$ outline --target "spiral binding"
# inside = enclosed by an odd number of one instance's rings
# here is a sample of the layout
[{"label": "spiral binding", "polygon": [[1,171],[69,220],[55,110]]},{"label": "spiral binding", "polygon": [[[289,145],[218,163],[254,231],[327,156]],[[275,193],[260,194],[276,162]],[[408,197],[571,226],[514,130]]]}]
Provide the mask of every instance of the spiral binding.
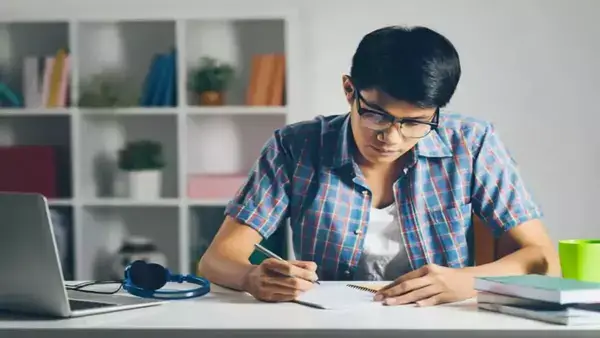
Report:
[{"label": "spiral binding", "polygon": [[351,284],[346,285],[351,288],[372,293],[376,293],[378,291],[371,288],[363,286]]}]

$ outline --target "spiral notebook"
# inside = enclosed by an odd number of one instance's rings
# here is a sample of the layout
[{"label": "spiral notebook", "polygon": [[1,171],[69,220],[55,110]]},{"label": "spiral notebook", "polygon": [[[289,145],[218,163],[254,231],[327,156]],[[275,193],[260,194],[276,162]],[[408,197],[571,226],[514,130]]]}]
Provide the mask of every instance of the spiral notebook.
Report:
[{"label": "spiral notebook", "polygon": [[375,283],[365,283],[351,284],[347,284],[348,287],[368,292],[375,294],[377,292],[386,285],[389,283],[387,282],[383,283],[381,282],[377,282]]},{"label": "spiral notebook", "polygon": [[376,282],[354,283],[347,284],[336,282],[328,283],[323,281],[322,284],[317,286],[301,295],[295,302],[299,304],[319,309],[334,310],[339,310],[350,309],[363,306],[370,306],[374,304],[380,305],[372,299],[375,293],[390,282]]}]

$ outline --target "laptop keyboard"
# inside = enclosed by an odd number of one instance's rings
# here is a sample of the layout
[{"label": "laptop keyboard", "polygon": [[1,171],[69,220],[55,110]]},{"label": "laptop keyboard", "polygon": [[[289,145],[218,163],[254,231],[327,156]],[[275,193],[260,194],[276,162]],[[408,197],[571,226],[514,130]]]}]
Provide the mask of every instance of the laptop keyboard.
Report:
[{"label": "laptop keyboard", "polygon": [[72,311],[81,310],[85,310],[90,309],[107,307],[111,306],[115,306],[115,304],[97,302],[89,301],[85,301],[79,300],[69,299],[69,303]]}]

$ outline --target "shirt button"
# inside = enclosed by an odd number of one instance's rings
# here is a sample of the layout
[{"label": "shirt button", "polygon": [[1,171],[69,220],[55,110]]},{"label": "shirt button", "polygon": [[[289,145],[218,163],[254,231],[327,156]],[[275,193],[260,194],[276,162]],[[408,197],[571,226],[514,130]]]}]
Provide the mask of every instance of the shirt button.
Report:
[{"label": "shirt button", "polygon": [[354,234],[357,235],[362,233],[362,230],[360,229],[356,229],[355,231],[354,229]]},{"label": "shirt button", "polygon": [[350,272],[351,271],[348,270],[344,271],[344,274],[347,276],[351,275],[350,274]]},{"label": "shirt button", "polygon": [[363,193],[362,194],[365,196],[366,196],[370,193],[366,190],[365,190],[361,192]]}]

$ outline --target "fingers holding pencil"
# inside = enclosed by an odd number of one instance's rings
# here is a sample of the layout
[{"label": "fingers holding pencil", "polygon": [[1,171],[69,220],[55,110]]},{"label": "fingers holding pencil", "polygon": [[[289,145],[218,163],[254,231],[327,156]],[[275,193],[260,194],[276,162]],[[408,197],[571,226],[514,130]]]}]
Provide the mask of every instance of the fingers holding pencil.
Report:
[{"label": "fingers holding pencil", "polygon": [[258,243],[256,243],[255,248],[268,257],[259,265],[252,267],[246,278],[246,290],[259,300],[270,301],[289,301],[297,299],[299,295],[313,287],[315,283],[319,284],[316,272],[317,266],[314,262],[298,261],[287,261]]},{"label": "fingers holding pencil", "polygon": [[[314,272],[316,277],[317,264],[313,262],[303,261],[291,261],[290,264],[294,265],[309,271]],[[288,262],[279,256],[258,243],[256,243],[255,247],[258,251],[262,253],[268,257],[283,262]],[[291,273],[292,272],[278,271],[287,276],[292,277],[296,276],[302,278],[302,276],[298,276]],[[315,278],[305,279],[314,283],[319,284],[318,280],[318,276]],[[280,268],[277,270],[285,270],[285,268]],[[288,267],[291,269],[293,267]]]},{"label": "fingers holding pencil", "polygon": [[314,262],[294,261],[284,261],[273,258],[268,258],[259,265],[253,267],[246,278],[247,290],[250,293],[257,299],[265,301],[290,301],[295,299],[301,294],[311,289],[315,285],[316,277],[316,265]]},{"label": "fingers holding pencil", "polygon": [[267,270],[273,273],[278,274],[285,277],[296,278],[301,279],[309,283],[318,283],[318,278],[316,272],[317,266],[314,262],[304,261],[282,261],[274,259],[267,259],[264,263]]}]

